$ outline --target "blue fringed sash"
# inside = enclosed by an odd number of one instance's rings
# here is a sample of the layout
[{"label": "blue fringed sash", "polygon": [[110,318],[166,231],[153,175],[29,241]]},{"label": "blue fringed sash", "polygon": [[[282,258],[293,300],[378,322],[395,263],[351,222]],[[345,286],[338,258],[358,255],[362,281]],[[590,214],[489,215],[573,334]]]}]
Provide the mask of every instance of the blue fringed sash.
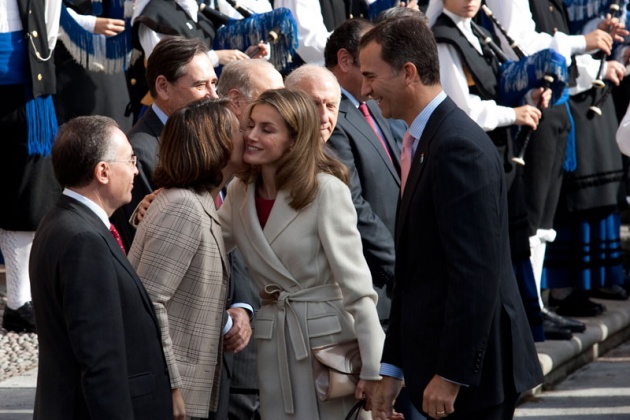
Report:
[{"label": "blue fringed sash", "polygon": [[232,20],[217,31],[214,43],[214,49],[218,50],[225,49],[237,49],[243,51],[251,45],[255,45],[266,38],[273,29],[279,36],[276,42],[271,45],[271,55],[270,62],[280,71],[288,67],[292,62],[298,46],[297,35],[297,25],[291,11],[285,8],[278,8],[271,12],[256,14],[248,18],[239,20]]},{"label": "blue fringed sash", "polygon": [[567,141],[563,170],[566,172],[574,172],[577,167],[576,140],[575,137],[575,124],[572,115],[569,103],[569,93],[567,87],[561,97],[557,102],[556,105],[562,105],[566,106],[567,111],[570,123],[570,129]]},{"label": "blue fringed sash", "polygon": [[[121,33],[111,37],[107,37],[91,33],[82,28],[71,16],[68,12],[65,5],[62,6],[60,21],[61,32],[60,37],[66,47],[75,60],[87,69],[94,71],[104,71],[110,74],[122,72],[129,66],[132,47],[130,19],[132,12],[132,1],[112,0],[111,18],[125,19],[125,30]],[[101,2],[93,2],[93,11]]]},{"label": "blue fringed sash", "polygon": [[[24,30],[0,34],[0,85],[24,85],[26,99],[25,110],[28,136],[27,141],[29,155],[37,155],[46,156],[50,154],[58,126],[52,97],[48,95],[32,99],[32,89],[27,57],[28,47],[25,41]],[[2,98],[7,101],[10,98]]]},{"label": "blue fringed sash", "polygon": [[46,95],[40,97],[28,100],[25,106],[26,110],[26,117],[28,129],[28,149],[29,155],[35,155],[48,156],[51,152],[54,139],[57,133],[58,123],[56,117],[53,101],[51,95]]}]

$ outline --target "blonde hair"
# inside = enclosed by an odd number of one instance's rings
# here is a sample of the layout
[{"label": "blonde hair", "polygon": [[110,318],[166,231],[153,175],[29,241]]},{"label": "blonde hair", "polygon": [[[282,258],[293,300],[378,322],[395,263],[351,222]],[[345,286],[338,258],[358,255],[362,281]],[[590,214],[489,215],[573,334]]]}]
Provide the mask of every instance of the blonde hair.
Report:
[{"label": "blonde hair", "polygon": [[[246,113],[249,118],[254,107],[261,105],[268,105],[272,107],[279,113],[287,128],[293,147],[288,150],[281,159],[276,175],[276,187],[289,192],[291,199],[290,206],[295,210],[299,210],[310,204],[315,198],[319,187],[317,177],[319,172],[333,175],[348,185],[348,172],[346,167],[338,160],[327,153],[324,144],[321,140],[319,116],[312,100],[307,94],[296,90],[278,89],[266,91],[248,107]],[[260,172],[260,167],[253,165],[240,176],[244,183],[249,183],[258,179]]]}]

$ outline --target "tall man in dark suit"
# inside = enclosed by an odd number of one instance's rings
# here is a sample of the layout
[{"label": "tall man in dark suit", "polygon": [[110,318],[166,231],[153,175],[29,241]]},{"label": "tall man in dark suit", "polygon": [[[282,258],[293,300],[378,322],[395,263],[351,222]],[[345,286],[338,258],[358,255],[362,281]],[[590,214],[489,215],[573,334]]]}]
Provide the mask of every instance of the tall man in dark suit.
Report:
[{"label": "tall man in dark suit", "polygon": [[341,98],[337,123],[327,144],[335,150],[337,155],[349,169],[351,191],[358,218],[358,225],[363,245],[364,255],[370,268],[375,289],[379,294],[378,310],[380,322],[386,326],[390,310],[390,301],[386,296],[386,289],[391,290],[394,274],[394,235],[396,208],[400,190],[400,172],[399,149],[389,127],[389,122],[383,118],[376,102],[361,95],[361,87],[362,77],[359,69],[358,46],[361,36],[373,26],[369,21],[358,19],[349,19],[342,24],[329,37],[324,54],[326,66],[335,76],[341,88]]},{"label": "tall man in dark suit", "polygon": [[136,160],[129,142],[113,120],[106,117],[79,117],[62,126],[52,150],[52,159],[56,178],[65,189],[61,198],[41,222],[33,244],[30,262],[30,272],[34,307],[38,324],[39,350],[39,368],[34,415],[35,419],[172,419],[172,404],[168,373],[161,343],[159,326],[149,297],[129,262],[108,218],[117,208],[130,201],[133,178],[137,175]]},{"label": "tall man in dark suit", "polygon": [[535,386],[542,381],[542,374],[512,269],[509,251],[506,188],[501,161],[489,137],[447,97],[441,89],[436,43],[423,16],[384,20],[361,38],[359,57],[363,76],[362,94],[376,99],[384,116],[404,119],[409,127],[404,139],[401,155],[401,197],[396,228],[396,268],[390,323],[384,348],[381,372],[384,376],[382,383],[370,390],[375,418],[385,418],[391,415],[393,401],[401,388],[403,376],[412,400],[416,407],[432,418],[511,419],[519,393]]}]

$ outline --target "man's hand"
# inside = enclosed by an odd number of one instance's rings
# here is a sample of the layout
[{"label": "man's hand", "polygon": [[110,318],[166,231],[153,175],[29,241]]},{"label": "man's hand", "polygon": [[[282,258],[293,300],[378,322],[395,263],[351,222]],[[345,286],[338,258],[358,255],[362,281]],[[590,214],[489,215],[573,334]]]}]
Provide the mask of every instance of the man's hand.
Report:
[{"label": "man's hand", "polygon": [[116,35],[119,33],[123,32],[125,28],[125,24],[124,20],[117,19],[113,19],[97,17],[95,22],[94,33],[99,35],[112,36]]},{"label": "man's hand", "polygon": [[148,209],[150,205],[155,198],[161,191],[161,188],[156,190],[150,194],[146,195],[143,199],[138,205],[136,209],[136,225],[140,223],[145,216]]},{"label": "man's hand", "polygon": [[598,25],[598,29],[602,30],[610,34],[616,42],[623,42],[625,36],[629,34],[629,33],[625,28],[624,22],[620,22],[618,18],[613,18],[611,14],[607,14],[605,19],[602,20]]},{"label": "man's hand", "polygon": [[611,35],[606,32],[599,29],[597,29],[585,35],[586,45],[586,50],[590,51],[598,49],[602,51],[608,55],[610,55],[613,41]]},{"label": "man's hand", "polygon": [[248,55],[238,50],[234,49],[235,50],[215,50],[215,54],[216,53],[219,60],[219,64],[224,65],[232,61],[240,60],[249,59]]},{"label": "man's hand", "polygon": [[398,419],[404,418],[401,414],[393,411],[393,406],[398,395],[403,385],[403,381],[387,376],[383,376],[383,379],[379,382],[366,381],[364,387],[364,391],[367,397],[366,410],[371,410],[373,419],[382,420],[393,418]]},{"label": "man's hand", "polygon": [[536,130],[539,121],[542,115],[541,111],[534,107],[530,105],[524,105],[519,107],[513,108],[515,112],[516,118],[515,125],[526,125],[530,126],[534,130]]},{"label": "man's hand", "polygon": [[454,412],[454,403],[460,389],[460,385],[448,381],[437,375],[435,375],[424,390],[423,397],[423,401],[422,410],[432,418],[443,418]]},{"label": "man's hand", "polygon": [[609,80],[616,86],[618,86],[625,75],[626,69],[624,65],[615,60],[607,61],[607,65],[605,79]]},{"label": "man's hand", "polygon": [[185,405],[183,397],[179,389],[177,387],[176,389],[172,389],[173,409],[174,420],[185,420],[186,418]]},{"label": "man's hand", "polygon": [[253,59],[258,59],[266,57],[269,53],[269,51],[267,47],[269,45],[260,40],[259,44],[250,46],[246,49],[245,54]]},{"label": "man's hand", "polygon": [[533,103],[538,104],[540,100],[540,105],[541,109],[545,109],[549,106],[552,95],[551,89],[545,89],[542,87],[530,90],[530,93]]},{"label": "man's hand", "polygon": [[245,348],[249,341],[252,332],[250,323],[249,314],[244,308],[236,307],[238,308],[231,308],[227,310],[233,321],[232,327],[224,337],[224,351],[233,352],[237,353]]}]

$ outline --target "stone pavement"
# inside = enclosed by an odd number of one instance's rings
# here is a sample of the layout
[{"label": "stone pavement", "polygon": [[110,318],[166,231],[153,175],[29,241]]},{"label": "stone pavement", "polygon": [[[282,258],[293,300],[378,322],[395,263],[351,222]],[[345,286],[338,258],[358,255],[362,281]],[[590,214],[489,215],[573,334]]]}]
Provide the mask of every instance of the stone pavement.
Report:
[{"label": "stone pavement", "polygon": [[582,420],[613,420],[630,419],[630,340],[610,351],[595,361],[588,364],[569,376],[556,387],[528,400],[520,405],[516,412],[515,418],[526,420],[573,419]]}]

